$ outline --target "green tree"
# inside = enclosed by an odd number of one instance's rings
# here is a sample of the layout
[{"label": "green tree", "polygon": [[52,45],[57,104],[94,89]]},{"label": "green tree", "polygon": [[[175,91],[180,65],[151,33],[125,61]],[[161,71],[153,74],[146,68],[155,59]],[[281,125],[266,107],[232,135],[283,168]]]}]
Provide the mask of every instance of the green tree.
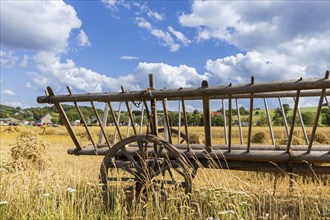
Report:
[{"label": "green tree", "polygon": [[324,112],[324,114],[322,114],[322,119],[321,121],[323,125],[330,126],[330,109],[326,109]]},{"label": "green tree", "polygon": [[224,126],[224,120],[223,116],[218,116],[212,115],[211,118],[212,126]]},{"label": "green tree", "polygon": [[301,114],[304,124],[304,125],[308,126],[312,126],[314,123],[315,117],[315,113],[311,112],[302,112]]},{"label": "green tree", "polygon": [[259,119],[256,124],[258,125],[256,126],[268,126],[268,120],[266,116],[262,115]]},{"label": "green tree", "polygon": [[1,112],[0,113],[0,118],[7,118],[11,117],[11,114],[9,112],[3,111]]},{"label": "green tree", "polygon": [[[274,125],[279,126],[284,125],[284,119],[281,108],[276,108],[278,109],[275,109],[273,118],[272,119],[272,120],[274,124]],[[287,115],[290,110],[291,110],[289,106],[289,104],[283,104],[284,113],[287,120]]]}]

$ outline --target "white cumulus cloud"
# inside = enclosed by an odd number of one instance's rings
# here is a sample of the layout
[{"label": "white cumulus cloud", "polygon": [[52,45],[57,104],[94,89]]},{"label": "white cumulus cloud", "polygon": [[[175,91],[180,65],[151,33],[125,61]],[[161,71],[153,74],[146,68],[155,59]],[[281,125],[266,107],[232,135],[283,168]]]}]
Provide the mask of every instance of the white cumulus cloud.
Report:
[{"label": "white cumulus cloud", "polygon": [[164,31],[160,29],[154,28],[151,23],[146,20],[145,18],[141,17],[136,17],[135,19],[138,26],[145,29],[149,31],[151,35],[152,35],[158,39],[160,40],[160,44],[166,47],[169,47],[169,49],[171,52],[175,52],[176,51],[180,48],[180,44],[176,43],[175,41],[169,32]]},{"label": "white cumulus cloud", "polygon": [[53,85],[57,88],[61,88],[65,85],[68,85],[80,91],[89,92],[99,92],[113,90],[114,88],[119,89],[119,84],[132,89],[137,89],[135,78],[131,75],[123,76],[117,78],[113,78],[96,72],[90,69],[83,67],[78,67],[72,59],[68,59],[64,62],[57,56],[51,53],[39,52],[34,58],[35,61],[39,70],[38,77],[34,77],[34,82],[38,85],[44,87],[49,85]]},{"label": "white cumulus cloud", "polygon": [[164,20],[164,15],[161,14],[157,12],[150,9],[146,4],[141,4],[136,2],[132,4],[137,7],[140,11],[139,13],[141,14],[143,12],[149,17],[154,19],[158,21],[160,21]]},{"label": "white cumulus cloud", "polygon": [[32,87],[31,83],[28,82],[23,85],[27,88],[31,88]]},{"label": "white cumulus cloud", "polygon": [[[207,79],[206,75],[199,74],[195,68],[184,65],[174,66],[162,63],[152,63],[140,62],[132,74],[133,74],[139,83],[144,82],[140,79],[148,78],[148,74],[153,73],[155,80],[156,88],[169,88],[190,87],[197,87],[201,86],[202,80]],[[146,84],[140,84],[140,88],[146,88],[149,86]]]},{"label": "white cumulus cloud", "polygon": [[120,59],[127,60],[138,60],[139,58],[135,56],[121,56]]},{"label": "white cumulus cloud", "polygon": [[173,28],[174,27],[169,26],[168,29],[168,31],[174,35],[178,41],[180,41],[183,45],[187,46],[187,45],[192,42],[187,38],[185,36],[183,33],[178,31]]},{"label": "white cumulus cloud", "polygon": [[116,8],[116,5],[117,1],[115,0],[102,0],[102,1],[105,5],[106,7],[112,9]]},{"label": "white cumulus cloud", "polygon": [[142,28],[144,28],[148,30],[151,30],[152,28],[152,27],[151,23],[147,21],[142,17],[136,17],[136,19],[135,19],[137,23],[138,26]]},{"label": "white cumulus cloud", "polygon": [[1,66],[3,66],[9,68],[16,66],[17,63],[19,59],[18,56],[15,55],[14,52],[10,51],[6,51],[0,50],[0,62]]},{"label": "white cumulus cloud", "polygon": [[219,81],[240,81],[254,75],[261,80],[292,78],[300,76],[306,77],[310,77],[323,75],[324,71],[329,68],[330,52],[330,32],[329,1],[222,1],[221,3],[214,1],[195,1],[192,5],[192,9],[191,13],[180,16],[178,21],[184,26],[194,28],[197,34],[196,37],[200,40],[207,40],[214,39],[233,45],[245,53],[214,60],[208,60],[206,64],[206,69],[216,76]]},{"label": "white cumulus cloud", "polygon": [[8,89],[7,89],[3,91],[3,94],[7,96],[15,96],[15,94],[12,90]]},{"label": "white cumulus cloud", "polygon": [[88,37],[86,33],[82,30],[80,30],[80,32],[78,36],[77,35],[78,41],[80,46],[85,46],[89,47],[91,46],[91,42],[90,42]]},{"label": "white cumulus cloud", "polygon": [[63,1],[2,1],[0,9],[1,20],[1,44],[11,48],[34,50],[50,51],[58,53],[64,51],[67,47],[70,34],[72,29],[80,28],[81,22],[74,8]]},{"label": "white cumulus cloud", "polygon": [[150,33],[157,38],[161,40],[160,44],[164,46],[170,47],[169,48],[171,52],[173,52],[177,51],[180,47],[180,45],[176,43],[175,42],[171,35],[167,32],[165,32],[159,29],[152,29]]}]

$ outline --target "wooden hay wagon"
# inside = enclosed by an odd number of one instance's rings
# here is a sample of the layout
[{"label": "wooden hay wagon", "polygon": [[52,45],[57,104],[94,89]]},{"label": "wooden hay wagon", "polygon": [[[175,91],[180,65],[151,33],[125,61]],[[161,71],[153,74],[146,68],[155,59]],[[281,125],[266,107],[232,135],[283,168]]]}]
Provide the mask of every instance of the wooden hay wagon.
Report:
[{"label": "wooden hay wagon", "polygon": [[[254,82],[254,77],[248,84],[209,87],[207,81],[203,81],[200,88],[155,89],[153,75],[149,76],[150,87],[142,91],[127,91],[122,88],[122,92],[77,94],[73,94],[68,86],[68,95],[55,95],[51,87],[47,88],[46,96],[37,97],[38,103],[45,103],[54,104],[75,145],[68,153],[75,155],[103,155],[104,159],[100,169],[100,180],[103,184],[104,198],[113,207],[113,199],[116,190],[114,185],[126,186],[138,194],[151,190],[160,192],[169,188],[177,188],[188,193],[192,191],[192,182],[198,168],[212,168],[270,172],[308,173],[319,174],[330,174],[330,156],[329,133],[325,134],[329,141],[322,144],[314,142],[322,108],[330,108],[327,97],[330,93],[329,70],[322,79],[302,79],[287,81],[265,82]],[[286,117],[283,118],[287,143],[283,145],[276,143],[267,102],[276,103],[284,116],[283,99],[290,100],[294,103],[291,124],[288,123]],[[270,140],[270,144],[252,144],[252,132],[254,128],[254,107],[257,102],[262,103],[265,109],[264,115],[267,120]],[[204,143],[192,143],[187,120],[187,103],[193,103],[201,109],[204,129]],[[75,133],[75,129],[71,124],[63,107],[62,103],[73,103],[91,143],[83,147],[79,138]],[[307,134],[299,107],[300,99],[317,99],[317,107],[311,131]],[[212,123],[211,107],[221,104],[224,121],[223,130],[217,130],[224,138],[224,143],[214,144],[213,136],[216,128]],[[100,133],[96,142],[89,125],[81,110],[81,105],[89,105],[93,110]],[[247,134],[243,138],[242,129],[242,124],[238,102],[243,102],[249,105],[246,126]],[[293,145],[295,126],[301,126],[304,139],[304,145]],[[177,130],[173,125],[169,110],[174,104],[180,108],[176,112],[178,117]],[[233,144],[233,126],[234,110],[238,130],[238,144]],[[120,123],[120,116],[125,113],[129,120],[125,123],[126,135]],[[107,120],[115,127],[114,132],[110,138],[107,125]],[[106,104],[101,118],[96,106]],[[133,113],[139,112],[139,119]],[[114,107],[120,108],[115,112]]]}]

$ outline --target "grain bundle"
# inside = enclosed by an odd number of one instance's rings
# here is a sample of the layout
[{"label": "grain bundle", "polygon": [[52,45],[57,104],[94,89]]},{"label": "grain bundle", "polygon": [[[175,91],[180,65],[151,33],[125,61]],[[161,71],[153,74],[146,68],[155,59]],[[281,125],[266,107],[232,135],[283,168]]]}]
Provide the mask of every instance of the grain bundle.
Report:
[{"label": "grain bundle", "polygon": [[189,141],[193,144],[200,144],[204,143],[205,136],[203,132],[202,134],[201,132],[199,133],[193,133],[189,134]]},{"label": "grain bundle", "polygon": [[317,142],[321,144],[330,144],[330,139],[329,135],[326,134],[322,132],[317,132],[314,137],[314,142]]},{"label": "grain bundle", "polygon": [[113,134],[107,134],[107,138],[110,143],[115,143],[116,142],[118,137],[114,137],[116,136]]},{"label": "grain bundle", "polygon": [[16,127],[11,127],[10,125],[10,127],[3,129],[1,129],[2,133],[15,133],[20,132],[20,128]]},{"label": "grain bundle", "polygon": [[11,163],[13,167],[20,170],[24,170],[28,168],[44,169],[45,165],[44,153],[45,149],[45,143],[38,136],[38,135],[30,131],[21,132],[15,142],[11,146],[11,150],[10,148],[12,162]]},{"label": "grain bundle", "polygon": [[251,142],[253,143],[262,144],[266,144],[271,142],[270,139],[269,135],[265,132],[259,132],[257,133],[252,137]]},{"label": "grain bundle", "polygon": [[[306,143],[304,139],[299,137],[293,136],[292,139],[292,145],[305,145]],[[288,143],[288,139],[286,138],[279,141],[280,146],[281,145],[287,145]]]}]

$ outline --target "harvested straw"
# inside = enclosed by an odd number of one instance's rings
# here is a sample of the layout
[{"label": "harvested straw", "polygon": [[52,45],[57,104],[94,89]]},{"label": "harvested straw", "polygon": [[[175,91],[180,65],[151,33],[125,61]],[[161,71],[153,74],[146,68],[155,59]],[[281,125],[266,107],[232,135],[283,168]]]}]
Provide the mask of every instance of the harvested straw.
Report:
[{"label": "harvested straw", "polygon": [[252,138],[251,141],[252,143],[263,144],[267,144],[268,142],[268,145],[271,141],[269,135],[265,132],[260,132],[256,133]]},{"label": "harvested straw", "polygon": [[20,133],[15,143],[11,145],[11,157],[12,161],[11,163],[13,167],[20,170],[24,170],[28,168],[44,169],[45,165],[44,155],[45,147],[45,143],[40,139],[39,139],[38,135],[30,131],[25,131]]},{"label": "harvested straw", "polygon": [[10,125],[10,127],[3,129],[1,129],[2,133],[13,133],[20,132],[20,128],[16,127],[11,127]]},{"label": "harvested straw", "polygon": [[315,136],[314,137],[314,142],[317,142],[321,144],[330,144],[330,138],[328,133],[328,135],[322,132],[316,132]]},{"label": "harvested straw", "polygon": [[204,133],[190,133],[189,136],[189,141],[193,144],[201,144],[205,142],[204,137],[205,137]]},{"label": "harvested straw", "polygon": [[115,141],[115,135],[113,134],[107,134],[108,141],[111,143],[115,143],[118,137],[117,136]]},{"label": "harvested straw", "polygon": [[[304,139],[299,137],[300,136],[296,137],[298,136],[293,136],[292,139],[292,145],[305,145],[306,143]],[[288,143],[288,139],[286,138],[287,139],[283,139],[279,141],[279,144],[282,145],[287,145]]]}]

